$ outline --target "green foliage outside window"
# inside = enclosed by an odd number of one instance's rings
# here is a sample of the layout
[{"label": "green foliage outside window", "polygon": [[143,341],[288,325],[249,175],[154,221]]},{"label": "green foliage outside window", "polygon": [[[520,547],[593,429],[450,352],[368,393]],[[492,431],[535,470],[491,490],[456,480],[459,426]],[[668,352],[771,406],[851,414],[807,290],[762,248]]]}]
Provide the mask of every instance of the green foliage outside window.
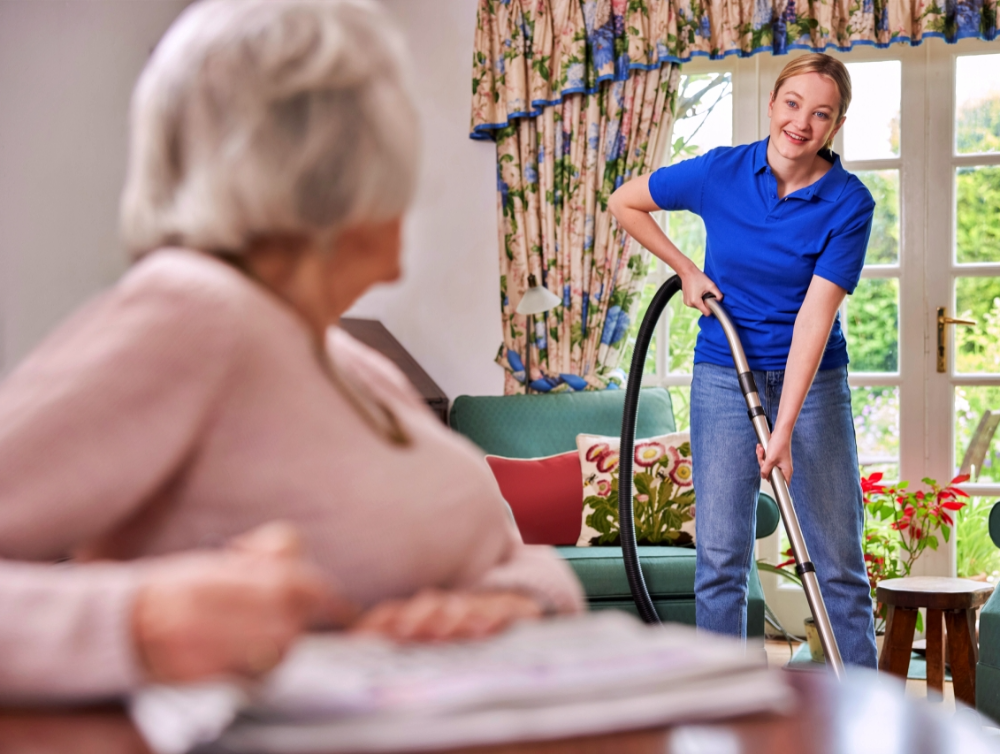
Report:
[{"label": "green foliage outside window", "polygon": [[955,530],[957,545],[957,576],[966,578],[984,574],[995,579],[1000,573],[1000,550],[994,544],[989,536],[988,525],[989,513],[997,499],[990,497],[973,497],[965,508],[957,513]]}]

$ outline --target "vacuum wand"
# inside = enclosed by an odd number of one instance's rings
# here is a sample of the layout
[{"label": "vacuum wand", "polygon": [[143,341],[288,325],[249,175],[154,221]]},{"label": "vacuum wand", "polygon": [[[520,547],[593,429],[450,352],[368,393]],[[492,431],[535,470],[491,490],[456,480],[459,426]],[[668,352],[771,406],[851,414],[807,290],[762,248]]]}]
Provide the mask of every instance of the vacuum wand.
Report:
[{"label": "vacuum wand", "polygon": [[[806,545],[785,477],[777,465],[770,472],[770,480],[797,565],[796,570],[801,579],[809,606],[816,624],[827,663],[839,680],[844,677],[844,666],[820,589],[814,566],[809,557]],[[770,437],[770,429],[753,376],[734,325],[717,299],[711,294],[706,294],[702,299],[722,326],[731,350],[741,387],[758,440],[766,453]]]}]

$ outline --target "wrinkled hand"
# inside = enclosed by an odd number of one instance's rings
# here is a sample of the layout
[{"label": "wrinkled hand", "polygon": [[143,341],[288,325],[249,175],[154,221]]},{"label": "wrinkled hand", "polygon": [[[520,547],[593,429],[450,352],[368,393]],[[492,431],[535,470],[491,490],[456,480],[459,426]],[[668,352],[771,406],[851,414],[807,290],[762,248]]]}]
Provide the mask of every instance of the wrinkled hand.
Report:
[{"label": "wrinkled hand", "polygon": [[385,602],[378,605],[362,616],[351,629],[356,632],[381,634],[400,642],[439,641],[482,638],[502,631],[518,620],[538,619],[543,613],[541,605],[528,596],[512,592],[495,592],[473,593],[426,590],[409,599]]},{"label": "wrinkled hand", "polygon": [[348,625],[357,615],[357,609],[331,592],[316,570],[300,558],[300,541],[293,527],[277,522],[260,527],[234,541],[228,550],[180,554],[152,561],[147,566],[133,607],[132,626],[136,649],[150,680],[157,682],[184,682],[221,674],[256,676],[277,665],[294,639],[308,627]]},{"label": "wrinkled hand", "polygon": [[761,471],[761,479],[769,480],[772,469],[776,466],[781,470],[785,478],[786,482],[790,483],[792,476],[793,466],[790,434],[781,430],[776,429],[771,435],[768,444],[767,454],[759,443],[756,448],[757,456]]},{"label": "wrinkled hand", "polygon": [[702,297],[707,293],[712,293],[718,301],[723,299],[723,295],[711,279],[697,267],[692,265],[691,269],[683,273],[678,273],[681,278],[683,302],[687,306],[696,309],[706,316],[711,316],[711,312]]}]

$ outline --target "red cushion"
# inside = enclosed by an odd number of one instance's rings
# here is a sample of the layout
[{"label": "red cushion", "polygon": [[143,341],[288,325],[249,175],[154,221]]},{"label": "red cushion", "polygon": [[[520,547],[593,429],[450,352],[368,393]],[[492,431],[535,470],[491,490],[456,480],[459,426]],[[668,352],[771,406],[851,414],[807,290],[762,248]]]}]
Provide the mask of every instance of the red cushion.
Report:
[{"label": "red cushion", "polygon": [[583,489],[581,465],[578,452],[574,450],[548,457],[531,459],[515,459],[487,455],[486,459],[492,470],[503,496],[510,506],[525,544],[575,545],[581,530]]}]

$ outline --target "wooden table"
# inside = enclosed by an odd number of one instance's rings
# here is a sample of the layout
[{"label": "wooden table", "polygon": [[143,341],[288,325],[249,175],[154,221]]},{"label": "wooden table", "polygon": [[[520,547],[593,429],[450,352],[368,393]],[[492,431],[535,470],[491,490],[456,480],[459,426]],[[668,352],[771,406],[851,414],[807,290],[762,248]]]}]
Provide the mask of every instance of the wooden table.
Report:
[{"label": "wooden table", "polygon": [[[907,699],[900,684],[863,671],[840,685],[825,673],[783,672],[795,691],[797,703],[784,714],[763,714],[710,723],[689,725],[563,740],[450,750],[449,754],[678,754],[731,751],[743,754],[856,754],[858,741],[864,740],[866,751],[895,754],[933,751],[937,754],[977,754],[991,750],[985,742],[981,750],[969,744],[982,736],[965,721],[945,719],[921,700]],[[121,708],[108,707],[75,711],[0,711],[0,754],[151,754]],[[949,748],[949,742],[961,739],[964,749]],[[927,749],[927,741],[942,742]],[[963,727],[962,736],[955,735],[957,727]]]},{"label": "wooden table", "polygon": [[909,577],[880,581],[876,591],[877,601],[888,606],[885,640],[879,662],[879,669],[905,679],[907,677],[917,617],[919,608],[926,608],[927,688],[939,693],[928,697],[939,700],[943,697],[945,656],[942,623],[946,625],[947,639],[955,698],[973,707],[975,703],[975,672],[978,659],[978,639],[976,633],[976,612],[988,599],[994,590],[992,585],[967,579],[936,577]]}]

